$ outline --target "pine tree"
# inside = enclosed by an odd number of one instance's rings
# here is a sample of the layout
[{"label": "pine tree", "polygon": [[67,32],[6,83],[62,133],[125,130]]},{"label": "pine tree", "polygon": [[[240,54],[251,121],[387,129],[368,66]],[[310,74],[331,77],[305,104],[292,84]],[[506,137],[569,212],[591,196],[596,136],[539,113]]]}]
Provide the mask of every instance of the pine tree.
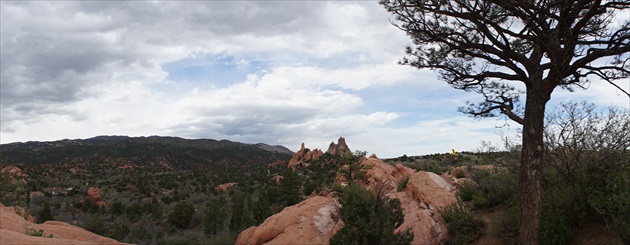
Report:
[{"label": "pine tree", "polygon": [[43,206],[44,206],[43,208],[38,214],[37,218],[38,222],[43,223],[46,221],[53,220],[53,217],[52,212],[50,206],[48,202],[44,202]]},{"label": "pine tree", "polygon": [[232,199],[233,203],[231,220],[230,221],[230,230],[233,232],[237,232],[241,230],[241,221],[243,213],[243,208],[245,200],[245,195],[244,193],[240,191],[236,191],[233,196]]},{"label": "pine tree", "polygon": [[259,192],[258,196],[253,212],[254,220],[256,224],[261,224],[265,219],[271,215],[270,206],[268,195],[267,191],[263,189]]},{"label": "pine tree", "polygon": [[178,228],[186,228],[190,225],[190,221],[194,212],[194,207],[185,200],[181,200],[174,208],[173,211],[169,214],[168,218],[168,222]]},{"label": "pine tree", "polygon": [[292,169],[288,168],[283,172],[283,179],[280,180],[281,190],[280,188],[281,196],[283,201],[286,206],[290,206],[298,203],[301,199],[299,177]]},{"label": "pine tree", "polygon": [[205,235],[208,237],[212,235],[216,235],[218,231],[222,229],[226,213],[225,210],[225,201],[220,199],[214,199],[209,201],[206,207],[204,214],[203,227]]}]

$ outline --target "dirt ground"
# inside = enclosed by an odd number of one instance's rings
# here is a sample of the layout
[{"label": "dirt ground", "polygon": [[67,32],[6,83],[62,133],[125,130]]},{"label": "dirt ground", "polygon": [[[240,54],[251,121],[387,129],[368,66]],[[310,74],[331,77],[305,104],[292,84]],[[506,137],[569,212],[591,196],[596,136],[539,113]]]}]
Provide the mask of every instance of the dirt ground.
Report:
[{"label": "dirt ground", "polygon": [[[606,223],[602,217],[598,215],[592,215],[587,220],[584,226],[577,230],[574,245],[592,245],[596,244],[617,245],[622,245],[621,239],[607,230]],[[478,215],[485,225],[483,235],[473,244],[478,245],[500,245],[504,243],[496,235],[494,231],[493,217],[497,215],[499,211],[495,210],[496,211],[480,213]]]}]

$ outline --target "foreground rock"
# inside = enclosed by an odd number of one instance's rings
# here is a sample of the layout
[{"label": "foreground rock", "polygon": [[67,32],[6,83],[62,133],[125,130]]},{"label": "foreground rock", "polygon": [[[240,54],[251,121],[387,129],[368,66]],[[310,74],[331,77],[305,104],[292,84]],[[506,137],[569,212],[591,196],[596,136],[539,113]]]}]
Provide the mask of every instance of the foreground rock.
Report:
[{"label": "foreground rock", "polygon": [[[0,202],[0,244],[23,244],[27,245],[52,244],[75,244],[79,245],[86,244],[96,244],[109,245],[124,244],[113,239],[100,236],[83,229],[63,222],[53,221],[48,221],[42,224],[38,224],[25,220],[22,216],[18,215],[13,207],[6,207]],[[42,236],[35,236],[27,235],[28,231],[36,232],[41,229],[43,232]]]},{"label": "foreground rock", "polygon": [[340,215],[340,206],[336,198],[320,196],[316,196],[305,200],[296,205],[285,208],[279,213],[271,216],[265,220],[263,224],[251,227],[242,232],[238,237],[236,244],[305,244],[328,244],[329,239],[343,226]]}]

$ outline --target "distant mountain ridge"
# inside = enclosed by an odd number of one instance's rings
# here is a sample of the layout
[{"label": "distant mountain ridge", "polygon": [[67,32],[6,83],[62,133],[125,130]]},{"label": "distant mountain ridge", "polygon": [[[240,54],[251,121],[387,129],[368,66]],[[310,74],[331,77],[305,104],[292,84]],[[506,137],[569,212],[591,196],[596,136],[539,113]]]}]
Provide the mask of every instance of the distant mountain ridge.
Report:
[{"label": "distant mountain ridge", "polygon": [[174,162],[179,162],[189,164],[199,163],[204,164],[210,163],[231,162],[245,163],[254,162],[267,164],[279,160],[289,159],[293,152],[282,146],[273,146],[261,143],[253,144],[234,142],[227,140],[201,139],[187,139],[176,137],[153,136],[145,137],[111,136],[99,136],[87,139],[78,139],[41,142],[36,141],[2,144],[0,148],[4,162],[8,164],[15,164],[32,165],[77,162],[83,162],[87,159],[100,159],[104,158],[117,159],[129,159],[150,161],[156,158],[163,158],[170,159]]}]

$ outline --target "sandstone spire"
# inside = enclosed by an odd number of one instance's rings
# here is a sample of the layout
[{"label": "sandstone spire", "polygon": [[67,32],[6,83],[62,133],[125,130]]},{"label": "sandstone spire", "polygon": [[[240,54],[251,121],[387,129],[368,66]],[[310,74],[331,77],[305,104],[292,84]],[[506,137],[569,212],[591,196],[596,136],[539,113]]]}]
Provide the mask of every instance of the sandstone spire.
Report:
[{"label": "sandstone spire", "polygon": [[341,136],[338,140],[338,143],[336,144],[333,142],[332,141],[326,153],[333,155],[341,156],[342,155],[346,153],[351,153],[351,151],[347,145],[344,138],[342,137]]}]

